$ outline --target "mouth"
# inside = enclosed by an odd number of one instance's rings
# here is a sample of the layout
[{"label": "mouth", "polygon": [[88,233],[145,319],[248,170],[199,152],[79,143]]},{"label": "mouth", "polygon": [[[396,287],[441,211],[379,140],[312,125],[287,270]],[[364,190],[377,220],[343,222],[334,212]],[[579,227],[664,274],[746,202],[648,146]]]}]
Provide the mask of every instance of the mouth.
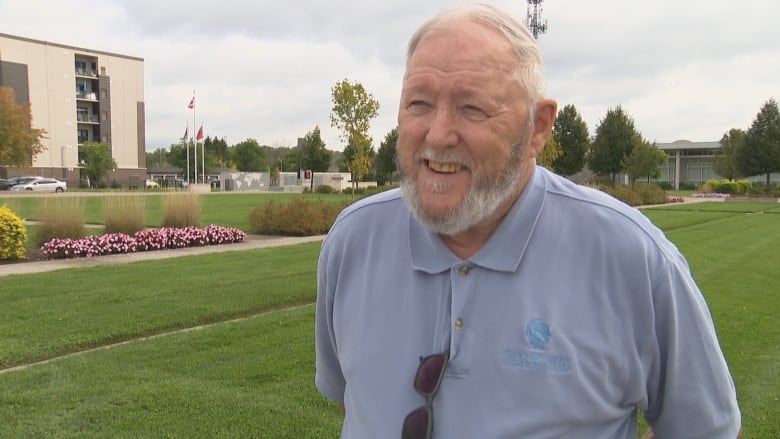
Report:
[{"label": "mouth", "polygon": [[463,165],[458,164],[449,162],[440,162],[429,160],[425,160],[426,164],[429,169],[437,173],[444,174],[452,174],[456,173],[465,169]]}]

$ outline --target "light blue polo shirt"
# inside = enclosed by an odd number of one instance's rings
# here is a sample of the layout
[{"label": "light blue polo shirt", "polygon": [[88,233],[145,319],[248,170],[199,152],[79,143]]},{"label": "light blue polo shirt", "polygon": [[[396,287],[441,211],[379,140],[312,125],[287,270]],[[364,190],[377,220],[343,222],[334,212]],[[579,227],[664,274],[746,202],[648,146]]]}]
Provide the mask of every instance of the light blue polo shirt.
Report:
[{"label": "light blue polo shirt", "polygon": [[527,188],[488,243],[468,261],[460,260],[414,218],[396,189],[355,203],[340,215],[323,244],[319,265],[316,322],[316,384],[322,395],[346,404],[342,438],[398,438],[405,414],[425,403],[411,385],[421,356],[450,350],[450,362],[434,404],[434,438],[637,438],[636,409],[641,408],[659,438],[735,438],[741,422],[733,383],[718,343],[708,308],[680,252],[641,213],[598,191],[578,186],[538,166]]}]

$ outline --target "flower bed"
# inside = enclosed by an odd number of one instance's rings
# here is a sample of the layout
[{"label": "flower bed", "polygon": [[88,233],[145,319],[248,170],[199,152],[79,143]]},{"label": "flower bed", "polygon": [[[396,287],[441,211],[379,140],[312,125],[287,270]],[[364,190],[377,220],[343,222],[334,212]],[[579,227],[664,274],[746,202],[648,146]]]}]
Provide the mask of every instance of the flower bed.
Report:
[{"label": "flower bed", "polygon": [[247,235],[242,230],[214,225],[210,225],[202,229],[196,227],[147,229],[137,232],[131,236],[121,233],[114,233],[97,236],[91,236],[81,239],[65,239],[55,238],[45,242],[41,249],[46,259],[61,259],[98,256],[180,248],[234,243],[246,240]]},{"label": "flower bed", "polygon": [[671,197],[667,197],[667,202],[670,203],[681,203],[685,201],[686,200],[682,197],[674,196],[669,196]]}]

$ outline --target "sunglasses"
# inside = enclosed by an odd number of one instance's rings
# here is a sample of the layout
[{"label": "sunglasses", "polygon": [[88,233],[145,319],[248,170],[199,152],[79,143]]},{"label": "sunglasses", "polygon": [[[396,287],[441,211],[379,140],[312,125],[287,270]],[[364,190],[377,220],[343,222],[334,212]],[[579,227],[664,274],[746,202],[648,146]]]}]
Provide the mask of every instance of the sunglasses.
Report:
[{"label": "sunglasses", "polygon": [[414,381],[414,388],[418,393],[426,398],[425,405],[418,408],[409,413],[403,421],[401,439],[431,439],[433,430],[433,399],[438,391],[441,382],[449,359],[449,351],[439,354],[435,354],[425,357],[421,357]]}]

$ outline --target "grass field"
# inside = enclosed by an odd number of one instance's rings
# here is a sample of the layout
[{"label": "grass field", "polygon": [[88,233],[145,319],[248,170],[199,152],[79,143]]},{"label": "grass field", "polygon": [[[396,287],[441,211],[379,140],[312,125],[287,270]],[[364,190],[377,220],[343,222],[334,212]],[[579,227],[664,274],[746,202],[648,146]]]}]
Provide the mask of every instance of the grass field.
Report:
[{"label": "grass field", "polygon": [[[249,214],[256,208],[272,200],[277,201],[288,201],[295,198],[304,198],[310,200],[320,200],[338,202],[351,199],[351,195],[337,194],[258,193],[212,193],[200,195],[201,205],[200,226],[206,226],[212,224],[237,228],[245,231],[249,230]],[[103,197],[110,196],[143,196],[145,201],[146,217],[146,224],[150,227],[159,227],[162,222],[163,215],[162,208],[165,193],[153,193],[137,195],[131,193],[115,194],[108,193],[101,196],[87,196],[74,192],[64,196],[76,198],[84,205],[85,221],[91,224],[103,224]],[[38,211],[45,197],[0,196],[0,205],[7,204],[12,210],[25,219],[34,220],[38,218]],[[54,197],[64,197],[61,195],[50,195]]]},{"label": "grass field", "polygon": [[[1,278],[0,305],[0,437],[240,437],[305,438],[337,437],[340,426],[339,408],[318,395],[314,388],[313,307],[318,242],[291,247],[235,252]],[[777,322],[780,298],[780,204],[704,203],[644,210],[645,214],[663,229],[685,254],[710,306],[723,349],[735,379],[743,412],[744,438],[779,438],[780,434],[780,328]],[[51,358],[55,360],[9,371],[10,367]]]}]

